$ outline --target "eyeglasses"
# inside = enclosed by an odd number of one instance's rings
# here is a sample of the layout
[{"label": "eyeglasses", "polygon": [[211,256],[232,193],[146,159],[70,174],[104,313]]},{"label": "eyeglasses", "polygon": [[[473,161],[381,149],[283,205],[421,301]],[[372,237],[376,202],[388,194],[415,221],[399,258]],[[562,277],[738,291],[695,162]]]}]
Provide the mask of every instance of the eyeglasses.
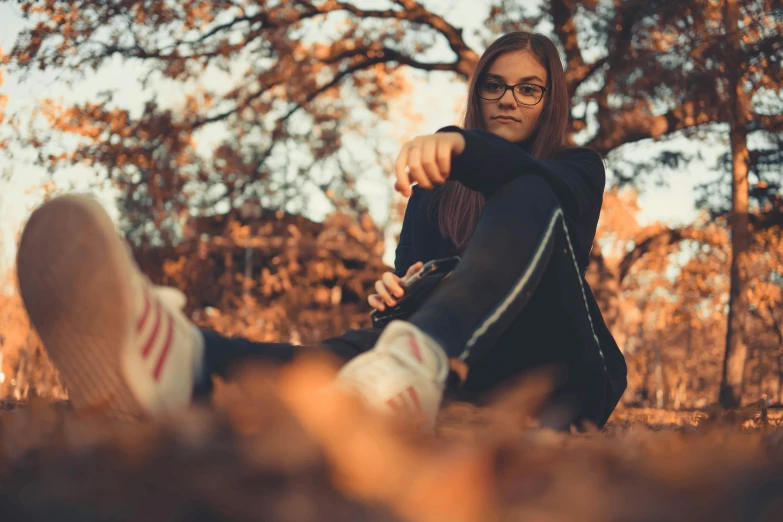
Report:
[{"label": "eyeglasses", "polygon": [[542,99],[547,89],[538,85],[527,83],[522,83],[514,85],[509,85],[501,82],[493,78],[488,78],[481,81],[478,91],[479,96],[483,99],[490,101],[495,101],[500,99],[505,95],[506,91],[510,89],[514,98],[519,104],[531,106],[538,104]]}]

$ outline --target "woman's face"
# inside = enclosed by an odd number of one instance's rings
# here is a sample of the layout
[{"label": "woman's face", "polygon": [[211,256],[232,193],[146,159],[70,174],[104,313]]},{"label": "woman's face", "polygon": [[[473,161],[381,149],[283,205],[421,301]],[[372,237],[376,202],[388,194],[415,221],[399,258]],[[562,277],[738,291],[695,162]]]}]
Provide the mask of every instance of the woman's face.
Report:
[{"label": "woman's face", "polygon": [[[546,103],[546,94],[538,104],[531,106],[518,103],[509,88],[499,100],[490,101],[481,98],[482,117],[487,130],[512,142],[518,142],[530,137],[537,128],[538,119]],[[528,51],[513,51],[498,56],[490,66],[482,81],[488,78],[495,78],[500,83],[515,85],[519,83],[529,83],[542,87],[546,87],[548,81],[546,68]]]}]

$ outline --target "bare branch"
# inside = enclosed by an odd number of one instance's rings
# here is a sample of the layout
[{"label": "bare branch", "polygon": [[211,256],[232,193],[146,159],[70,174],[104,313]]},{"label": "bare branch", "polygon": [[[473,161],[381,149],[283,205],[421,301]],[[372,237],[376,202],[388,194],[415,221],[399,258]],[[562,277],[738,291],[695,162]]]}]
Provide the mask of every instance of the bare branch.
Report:
[{"label": "bare branch", "polygon": [[783,114],[767,115],[761,115],[755,114],[751,116],[751,130],[764,130],[775,133],[783,132]]},{"label": "bare branch", "polygon": [[[411,57],[396,50],[386,47],[362,47],[347,50],[326,59],[324,63],[335,63],[358,56],[363,57],[369,55],[374,57],[373,59],[363,62],[365,68],[378,63],[391,62],[397,62],[402,65],[406,65],[418,69],[428,71],[459,71],[460,67],[459,61],[451,62],[423,62],[416,60]],[[462,77],[467,78],[467,75],[459,73]]]},{"label": "bare branch", "polygon": [[597,117],[601,130],[586,146],[594,149],[603,155],[621,145],[646,139],[657,139],[673,132],[710,123],[722,121],[720,108],[710,108],[699,106],[693,101],[689,101],[662,115],[653,115],[644,107],[639,107],[632,109],[614,109],[602,108],[598,110]]},{"label": "bare branch", "polygon": [[554,31],[565,49],[566,59],[566,79],[569,93],[574,93],[576,87],[587,75],[588,66],[585,63],[578,43],[577,36],[576,27],[573,20],[573,11],[575,6],[573,0],[551,0],[549,12],[552,17],[554,26]]},{"label": "bare branch", "polygon": [[640,233],[634,241],[635,247],[632,251],[625,255],[618,267],[618,280],[621,284],[630,271],[633,265],[640,259],[648,253],[657,248],[674,244],[684,240],[694,240],[715,245],[718,243],[713,243],[696,227],[685,226],[687,227],[676,228],[654,227],[652,230],[646,229]]},{"label": "bare branch", "polygon": [[329,2],[318,8],[323,13],[343,10],[363,19],[369,17],[401,20],[429,26],[444,36],[453,52],[457,55],[457,59],[454,63],[453,70],[465,78],[469,77],[472,73],[478,60],[478,54],[468,47],[462,36],[463,31],[450,24],[442,17],[433,13],[413,0],[398,0],[397,4],[403,7],[403,10],[364,10],[343,2]]}]

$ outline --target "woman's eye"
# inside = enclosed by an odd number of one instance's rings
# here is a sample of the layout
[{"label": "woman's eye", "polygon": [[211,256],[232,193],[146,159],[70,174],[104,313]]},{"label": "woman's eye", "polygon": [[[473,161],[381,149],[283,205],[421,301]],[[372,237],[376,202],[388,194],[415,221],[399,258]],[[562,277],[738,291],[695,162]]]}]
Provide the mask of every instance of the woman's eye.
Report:
[{"label": "woman's eye", "polygon": [[501,87],[499,83],[493,82],[486,82],[485,85],[485,89],[492,91],[499,90]]},{"label": "woman's eye", "polygon": [[522,94],[532,94],[536,91],[535,88],[529,85],[523,85],[518,88],[518,91]]}]

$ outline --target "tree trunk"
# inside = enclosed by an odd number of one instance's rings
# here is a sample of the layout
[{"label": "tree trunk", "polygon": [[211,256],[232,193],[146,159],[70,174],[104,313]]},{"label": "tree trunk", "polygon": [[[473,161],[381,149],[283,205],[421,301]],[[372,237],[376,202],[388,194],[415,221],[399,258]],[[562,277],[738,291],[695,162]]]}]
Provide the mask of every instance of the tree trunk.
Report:
[{"label": "tree trunk", "polygon": [[774,386],[773,396],[774,398],[773,402],[775,402],[778,404],[783,404],[783,352],[779,349],[776,355],[777,369],[777,379]]},{"label": "tree trunk", "polygon": [[777,336],[778,342],[778,348],[776,353],[777,367],[777,378],[776,389],[774,395],[774,399],[779,404],[783,404],[783,328],[778,324],[774,326],[774,330]]},{"label": "tree trunk", "polygon": [[664,380],[663,371],[660,354],[660,342],[656,340],[654,354],[654,372],[656,391],[655,398],[656,396],[656,407],[659,409],[663,409],[665,405],[665,399]]},{"label": "tree trunk", "polygon": [[250,313],[250,290],[252,274],[252,256],[253,252],[252,245],[253,234],[251,231],[245,251],[243,280],[242,287],[243,319],[245,320],[245,324],[248,324],[248,320]]},{"label": "tree trunk", "polygon": [[739,0],[726,0],[724,20],[728,45],[725,63],[726,69],[728,104],[727,103],[732,159],[732,194],[731,231],[732,255],[730,274],[730,287],[728,319],[721,385],[719,399],[722,406],[727,408],[740,406],[744,372],[748,349],[744,339],[744,328],[747,313],[746,282],[745,272],[750,240],[748,221],[748,161],[745,93],[742,84],[742,63],[740,56],[738,28],[739,8]]}]

